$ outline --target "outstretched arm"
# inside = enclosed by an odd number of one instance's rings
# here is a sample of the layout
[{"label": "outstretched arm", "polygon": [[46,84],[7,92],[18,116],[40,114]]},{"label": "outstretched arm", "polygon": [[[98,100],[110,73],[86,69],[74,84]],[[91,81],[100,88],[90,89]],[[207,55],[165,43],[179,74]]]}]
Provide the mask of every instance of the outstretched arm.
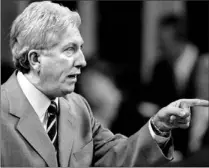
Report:
[{"label": "outstretched arm", "polygon": [[[94,118],[88,103],[84,100],[87,106],[90,113],[93,136],[94,149],[92,166],[98,166],[107,167],[115,166],[113,167],[124,166],[128,167],[131,166],[161,166],[171,160],[173,151],[172,140],[169,138],[162,146],[155,140],[151,134],[149,126],[149,122],[144,126],[135,134],[128,138],[122,135],[118,134],[114,135],[112,132],[105,128]],[[208,101],[183,99],[175,102],[160,110],[153,118],[153,122],[160,131],[166,132],[178,127],[184,128],[189,126],[188,122],[190,122],[189,113],[189,108],[195,105],[199,105],[208,106]],[[174,121],[170,123],[172,116],[176,117]],[[162,151],[167,151],[165,155]]]}]

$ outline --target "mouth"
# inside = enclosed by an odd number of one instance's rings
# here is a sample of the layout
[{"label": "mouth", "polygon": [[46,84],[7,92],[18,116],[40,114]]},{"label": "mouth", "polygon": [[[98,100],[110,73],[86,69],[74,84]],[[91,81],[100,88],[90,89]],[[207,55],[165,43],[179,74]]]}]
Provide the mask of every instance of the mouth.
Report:
[{"label": "mouth", "polygon": [[75,74],[72,74],[68,75],[68,78],[73,79],[77,79],[77,76],[81,74],[79,73]]},{"label": "mouth", "polygon": [[76,73],[75,75],[68,75],[69,78],[76,78],[77,77]]}]

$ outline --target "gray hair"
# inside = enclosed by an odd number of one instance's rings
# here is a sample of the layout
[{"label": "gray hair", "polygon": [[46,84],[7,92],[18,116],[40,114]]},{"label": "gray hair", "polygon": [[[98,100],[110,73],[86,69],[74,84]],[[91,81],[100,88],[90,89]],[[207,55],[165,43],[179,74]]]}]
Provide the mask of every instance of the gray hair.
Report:
[{"label": "gray hair", "polygon": [[79,14],[75,11],[72,11],[68,8],[52,2],[48,1],[44,1],[40,2],[34,2],[29,5],[14,21],[11,28],[10,37],[10,46],[12,53],[13,57],[13,61],[16,68],[24,73],[29,72],[30,68],[28,57],[28,52],[32,49],[41,50],[45,50],[49,49],[54,46],[58,43],[58,37],[65,31],[68,26],[75,26],[79,28],[81,21]]}]

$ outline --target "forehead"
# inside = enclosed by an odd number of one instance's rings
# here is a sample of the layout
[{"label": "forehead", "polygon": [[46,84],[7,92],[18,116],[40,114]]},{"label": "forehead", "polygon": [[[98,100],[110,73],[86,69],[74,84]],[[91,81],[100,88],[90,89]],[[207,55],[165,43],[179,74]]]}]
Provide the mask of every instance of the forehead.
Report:
[{"label": "forehead", "polygon": [[64,34],[62,35],[59,45],[62,46],[66,45],[70,43],[76,44],[78,45],[82,45],[84,42],[82,37],[81,36],[79,29],[76,27],[69,26],[66,30]]}]

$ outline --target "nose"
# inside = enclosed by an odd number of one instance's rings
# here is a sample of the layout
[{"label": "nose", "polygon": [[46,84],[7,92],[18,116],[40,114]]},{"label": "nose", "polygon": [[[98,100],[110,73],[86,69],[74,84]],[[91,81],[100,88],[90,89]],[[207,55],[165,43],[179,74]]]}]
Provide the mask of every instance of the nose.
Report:
[{"label": "nose", "polygon": [[76,67],[81,68],[85,67],[87,65],[83,52],[80,50],[78,54],[78,56],[76,60],[75,61],[75,65]]}]

